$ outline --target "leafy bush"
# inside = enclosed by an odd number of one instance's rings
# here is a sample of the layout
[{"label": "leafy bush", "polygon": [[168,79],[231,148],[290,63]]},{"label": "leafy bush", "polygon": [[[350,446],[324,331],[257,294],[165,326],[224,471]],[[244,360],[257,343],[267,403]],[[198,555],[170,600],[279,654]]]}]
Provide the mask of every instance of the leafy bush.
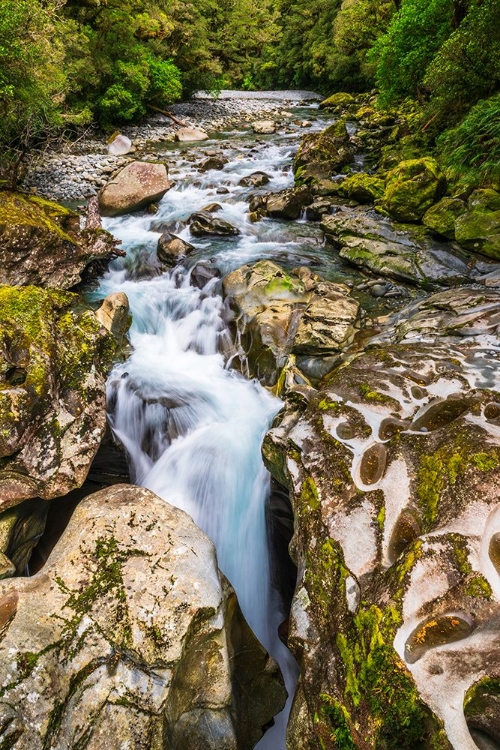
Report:
[{"label": "leafy bush", "polygon": [[380,92],[380,99],[383,104],[390,104],[407,96],[419,96],[426,69],[442,45],[452,32],[453,10],[452,0],[428,0],[424,3],[419,0],[403,0],[401,7],[397,13],[393,16],[386,33],[376,41],[370,56],[377,63],[376,82]]},{"label": "leafy bush", "polygon": [[456,128],[444,132],[438,140],[438,149],[441,154],[441,160],[447,171],[450,178],[463,180],[474,185],[481,184],[500,184],[500,93],[490,98],[479,102]]}]

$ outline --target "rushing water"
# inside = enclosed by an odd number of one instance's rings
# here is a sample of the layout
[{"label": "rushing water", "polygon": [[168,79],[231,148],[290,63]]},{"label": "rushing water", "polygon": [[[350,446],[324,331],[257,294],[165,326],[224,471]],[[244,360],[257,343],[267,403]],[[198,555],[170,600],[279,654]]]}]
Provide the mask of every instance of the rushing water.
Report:
[{"label": "rushing water", "polygon": [[[290,163],[293,144],[290,135],[264,138],[256,149],[255,138],[247,133],[232,133],[230,143],[217,139],[216,146],[223,146],[228,162],[223,171],[201,174],[180,148],[169,151],[168,159],[176,184],[161,201],[158,215],[135,215],[107,221],[106,227],[122,240],[128,258],[118,261],[101,282],[99,296],[122,290],[128,295],[133,315],[131,338],[133,353],[127,362],[114,369],[108,384],[108,406],[112,428],[128,452],[133,482],[148,487],[171,504],[186,510],[215,543],[220,567],[235,588],[244,615],[256,635],[281,666],[290,697],[285,710],[259,744],[260,750],[284,750],[286,722],[297,677],[296,662],[278,637],[278,626],[285,616],[278,593],[272,588],[265,508],[270,479],[261,459],[261,443],[280,402],[256,382],[247,380],[229,367],[235,349],[227,324],[227,312],[214,280],[202,290],[190,285],[190,267],[160,273],[154,255],[159,234],[150,230],[151,221],[182,222],[194,211],[215,200],[223,205],[218,215],[239,227],[241,236],[230,239],[194,240],[186,227],[177,232],[198,247],[189,265],[202,258],[212,258],[223,273],[250,261],[269,256],[294,264],[318,250],[317,234],[306,226],[267,221],[253,224],[248,221],[248,190],[237,185],[242,177],[261,169],[272,178],[264,190],[278,190],[291,185]],[[209,142],[189,150],[199,154],[215,146]],[[222,196],[215,192],[222,184],[229,192]]]}]

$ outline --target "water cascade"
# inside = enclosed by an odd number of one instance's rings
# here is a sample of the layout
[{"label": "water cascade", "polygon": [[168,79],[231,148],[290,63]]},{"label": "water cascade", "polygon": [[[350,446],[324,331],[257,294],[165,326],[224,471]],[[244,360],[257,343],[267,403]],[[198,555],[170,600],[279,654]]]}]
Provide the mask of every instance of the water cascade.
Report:
[{"label": "water cascade", "polygon": [[[280,664],[290,697],[287,706],[258,745],[260,750],[284,750],[286,723],[298,673],[296,662],[278,637],[278,626],[286,616],[279,596],[272,586],[265,507],[270,482],[260,454],[263,437],[281,403],[257,382],[248,380],[229,366],[236,351],[227,323],[228,316],[215,279],[201,290],[190,284],[192,265],[161,273],[154,266],[158,232],[150,231],[152,216],[138,215],[109,220],[106,227],[122,240],[127,253],[102,280],[98,296],[123,290],[129,297],[133,317],[131,357],[113,371],[108,384],[108,407],[111,426],[128,453],[132,481],[148,488],[189,514],[216,544],[220,568],[234,586],[244,615],[259,639]],[[176,186],[163,198],[154,222],[177,223],[219,196],[215,190],[222,182],[228,190],[218,215],[239,227],[239,238],[195,241],[186,227],[177,233],[196,244],[195,260],[216,256],[216,266],[224,272],[263,257],[275,257],[285,244],[300,251],[304,238],[295,237],[280,222],[261,222],[257,227],[248,221],[245,189],[237,185],[241,178],[261,168],[272,177],[266,189],[277,190],[290,185],[290,142],[285,136],[279,145],[267,138],[256,152],[252,140],[233,145],[225,170],[200,176],[191,163],[177,158]]]}]

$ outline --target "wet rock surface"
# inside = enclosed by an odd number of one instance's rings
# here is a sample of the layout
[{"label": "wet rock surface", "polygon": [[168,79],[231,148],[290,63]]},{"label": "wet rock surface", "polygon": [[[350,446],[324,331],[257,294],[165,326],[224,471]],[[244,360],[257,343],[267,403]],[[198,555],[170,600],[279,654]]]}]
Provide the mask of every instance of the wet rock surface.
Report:
[{"label": "wet rock surface", "polygon": [[[42,570],[32,578],[16,579],[0,584],[2,698],[0,702],[2,741],[23,749],[73,747],[84,741],[87,748],[116,748],[132,743],[137,749],[155,746],[202,748],[252,748],[262,734],[262,728],[284,704],[285,693],[277,665],[268,657],[243,620],[233,590],[218,572],[213,545],[188,516],[146,490],[122,484],[87,497],[77,508],[66,531]],[[36,700],[26,700],[27,695],[36,695]]]},{"label": "wet rock surface", "polygon": [[168,179],[167,170],[164,164],[134,161],[127,165],[110,180],[102,189],[99,194],[99,208],[103,216],[117,216],[144,208],[148,205],[161,199],[170,188],[171,184]]},{"label": "wet rock surface", "polygon": [[74,294],[31,287],[22,288],[3,286],[0,290],[0,353],[0,402],[2,430],[0,437],[0,474],[1,508],[6,509],[32,497],[51,498],[63,495],[84,481],[105,430],[105,380],[117,351],[117,344],[113,336],[106,331],[92,311],[75,308],[79,298]]},{"label": "wet rock surface", "polygon": [[[498,579],[495,537],[499,520],[496,488],[500,467],[500,440],[494,394],[499,384],[498,346],[490,343],[497,332],[498,292],[487,295],[464,289],[439,293],[397,314],[363,352],[351,358],[348,366],[333,371],[306,402],[299,403],[291,391],[283,414],[265,439],[263,452],[273,476],[289,489],[296,522],[291,548],[301,575],[294,598],[288,642],[301,662],[302,670],[288,734],[290,748],[303,747],[304,735],[312,745],[326,735],[332,710],[356,746],[377,746],[380,732],[393,748],[440,740],[447,747],[473,748],[473,720],[467,718],[462,697],[486,675],[493,686],[500,683]],[[393,734],[387,722],[392,711],[398,712]],[[352,597],[352,580],[361,592],[357,599]],[[321,719],[312,723],[312,712]]]}]

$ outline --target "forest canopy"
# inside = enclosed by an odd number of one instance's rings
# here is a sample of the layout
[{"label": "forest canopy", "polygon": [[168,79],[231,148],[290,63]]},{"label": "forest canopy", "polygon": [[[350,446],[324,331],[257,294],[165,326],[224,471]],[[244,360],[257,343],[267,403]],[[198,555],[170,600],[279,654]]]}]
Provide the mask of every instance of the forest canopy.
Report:
[{"label": "forest canopy", "polygon": [[[462,141],[468,132],[467,117],[471,112],[471,123],[494,121],[500,88],[500,2],[491,0],[1,0],[0,11],[0,139],[3,149],[21,149],[58,130],[96,122],[107,128],[140,119],[152,107],[162,108],[200,88],[215,92],[226,87],[256,89],[309,87],[327,96],[337,91],[360,92],[378,88],[380,106],[393,107],[410,97],[433,122],[435,136],[451,128]],[[454,138],[444,140],[449,148]]]}]

